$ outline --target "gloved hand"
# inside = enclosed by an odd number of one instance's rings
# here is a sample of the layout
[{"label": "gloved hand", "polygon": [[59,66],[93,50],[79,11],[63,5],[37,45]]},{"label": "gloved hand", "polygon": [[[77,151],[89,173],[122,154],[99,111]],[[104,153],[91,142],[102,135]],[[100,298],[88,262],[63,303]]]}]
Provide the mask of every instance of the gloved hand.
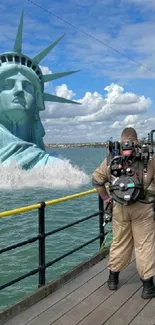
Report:
[{"label": "gloved hand", "polygon": [[103,197],[103,200],[106,205],[109,205],[107,204],[111,201],[111,197],[108,195],[107,195]]},{"label": "gloved hand", "polygon": [[113,206],[111,197],[107,195],[105,198],[104,203],[105,203],[104,216],[104,221],[103,225],[104,227],[107,223],[112,221],[112,206]]}]

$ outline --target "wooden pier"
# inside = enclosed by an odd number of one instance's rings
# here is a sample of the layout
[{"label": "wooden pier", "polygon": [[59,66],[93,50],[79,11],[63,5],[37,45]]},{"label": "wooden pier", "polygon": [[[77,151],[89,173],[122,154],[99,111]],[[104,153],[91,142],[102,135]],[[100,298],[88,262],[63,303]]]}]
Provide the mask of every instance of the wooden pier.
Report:
[{"label": "wooden pier", "polygon": [[137,273],[135,261],[134,257],[126,269],[121,272],[120,277],[120,284],[119,289],[115,292],[109,290],[107,285],[108,271],[106,267],[107,263],[107,258],[104,258],[90,267],[86,267],[84,271],[69,281],[54,292],[31,306],[14,317],[6,321],[1,322],[0,324],[11,325],[104,325],[155,325],[155,299],[149,300],[143,300],[141,297],[142,284]]}]

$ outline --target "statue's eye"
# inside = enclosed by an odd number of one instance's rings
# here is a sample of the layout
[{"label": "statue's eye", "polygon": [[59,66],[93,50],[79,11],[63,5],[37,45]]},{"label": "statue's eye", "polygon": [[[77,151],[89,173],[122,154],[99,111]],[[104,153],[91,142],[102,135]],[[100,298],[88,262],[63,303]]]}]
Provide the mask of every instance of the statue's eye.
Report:
[{"label": "statue's eye", "polygon": [[15,83],[13,79],[6,79],[1,85],[1,87],[0,85],[1,90],[10,90],[14,87],[14,83]]},{"label": "statue's eye", "polygon": [[32,84],[28,82],[25,82],[24,85],[24,90],[29,93],[34,94],[34,88]]}]

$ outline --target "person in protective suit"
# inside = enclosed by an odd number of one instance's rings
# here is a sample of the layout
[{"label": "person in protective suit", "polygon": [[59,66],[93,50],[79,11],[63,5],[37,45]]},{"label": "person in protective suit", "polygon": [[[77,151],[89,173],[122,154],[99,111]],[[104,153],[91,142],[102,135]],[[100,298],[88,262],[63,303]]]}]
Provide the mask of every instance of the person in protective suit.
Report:
[{"label": "person in protective suit", "polygon": [[[115,201],[113,202],[112,224],[113,240],[110,249],[108,265],[109,273],[108,286],[110,290],[117,290],[119,282],[119,274],[130,262],[134,247],[135,251],[136,263],[138,272],[143,285],[143,288],[141,296],[145,299],[149,299],[155,297],[155,288],[153,280],[153,277],[155,273],[155,222],[153,218],[154,211],[153,204],[144,204],[137,201],[129,205],[123,205]],[[108,204],[111,198],[106,189],[105,184],[110,181],[110,174],[107,159],[106,157],[102,164],[96,169],[92,175],[92,183],[103,200],[105,204]],[[154,158],[148,162],[147,173],[147,179],[143,179],[144,186],[148,187],[154,185],[155,173],[155,159]],[[137,134],[134,128],[125,128],[121,135],[121,142],[129,141],[138,142]]]}]

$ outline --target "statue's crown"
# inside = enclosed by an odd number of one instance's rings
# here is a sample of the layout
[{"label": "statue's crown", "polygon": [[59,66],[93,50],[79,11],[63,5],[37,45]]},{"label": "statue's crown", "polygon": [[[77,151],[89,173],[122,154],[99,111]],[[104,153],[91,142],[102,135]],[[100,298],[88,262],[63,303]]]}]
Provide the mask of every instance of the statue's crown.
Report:
[{"label": "statue's crown", "polygon": [[4,64],[16,64],[25,66],[31,69],[36,73],[37,77],[41,80],[43,79],[43,75],[41,70],[39,66],[39,65],[36,64],[34,60],[23,54],[18,53],[14,52],[7,52],[0,55],[0,66],[2,66]]},{"label": "statue's crown", "polygon": [[[32,59],[22,53],[22,45],[23,23],[23,19],[24,13],[22,12],[18,29],[15,42],[14,47],[12,52],[7,52],[0,54],[0,71],[3,66],[11,64],[15,64],[19,65],[24,66],[35,72],[36,76],[40,81],[42,85],[46,82],[47,82],[66,76],[79,71],[80,70],[59,73],[55,73],[44,75],[43,74],[39,66],[39,64],[43,59],[56,45],[64,36],[64,35],[51,44]],[[55,102],[68,103],[79,104],[79,103],[60,97],[51,94],[45,93],[43,94],[44,100],[45,101],[50,101]]]}]

